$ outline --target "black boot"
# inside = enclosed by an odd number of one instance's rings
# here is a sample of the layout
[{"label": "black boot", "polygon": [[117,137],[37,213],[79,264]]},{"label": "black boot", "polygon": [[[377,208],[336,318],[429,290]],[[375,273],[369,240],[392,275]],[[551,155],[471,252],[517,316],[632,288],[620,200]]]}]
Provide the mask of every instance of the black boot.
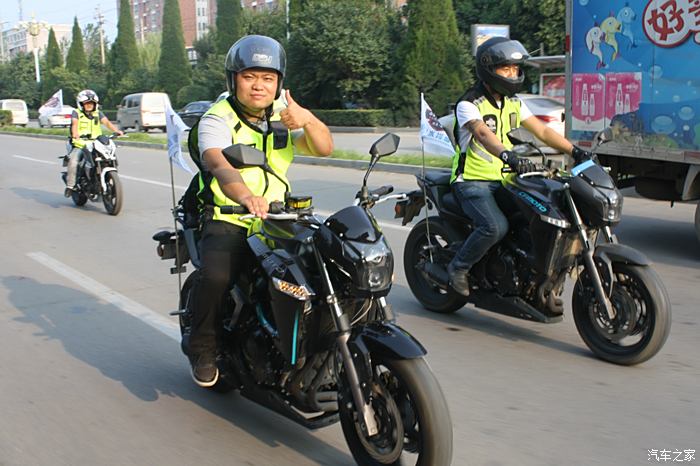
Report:
[{"label": "black boot", "polygon": [[190,356],[191,369],[191,373],[194,380],[199,386],[208,387],[215,385],[218,380],[219,374],[218,368],[216,364],[216,358],[215,353],[205,353]]},{"label": "black boot", "polygon": [[449,283],[452,288],[458,293],[466,297],[469,296],[470,292],[468,280],[468,270],[456,268],[451,262],[447,268],[448,273],[449,277]]}]

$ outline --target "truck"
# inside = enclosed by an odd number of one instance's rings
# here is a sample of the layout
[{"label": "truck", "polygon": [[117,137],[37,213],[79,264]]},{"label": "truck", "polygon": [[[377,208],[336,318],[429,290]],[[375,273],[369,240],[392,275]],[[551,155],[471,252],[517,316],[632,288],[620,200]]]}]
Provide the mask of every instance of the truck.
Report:
[{"label": "truck", "polygon": [[670,202],[697,202],[694,219],[695,230],[700,241],[700,110],[700,0],[566,0],[566,137],[581,147],[590,147],[597,133],[606,128],[612,129],[613,140],[597,149],[599,160],[607,167],[620,188],[633,187],[639,195],[651,199]]}]

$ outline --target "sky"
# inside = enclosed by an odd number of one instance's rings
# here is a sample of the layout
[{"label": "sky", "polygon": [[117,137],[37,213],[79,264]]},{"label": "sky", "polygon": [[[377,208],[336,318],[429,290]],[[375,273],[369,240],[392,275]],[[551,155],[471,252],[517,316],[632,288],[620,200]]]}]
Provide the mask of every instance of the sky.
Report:
[{"label": "sky", "polygon": [[[30,20],[34,12],[37,21],[45,21],[51,24],[65,24],[72,25],[75,15],[82,29],[89,23],[96,23],[96,7],[99,5],[105,20],[104,29],[107,37],[111,43],[116,36],[117,19],[118,13],[116,0],[99,0],[95,1],[77,0],[22,0],[23,19],[26,21]],[[2,25],[3,31],[12,27],[19,21],[19,0],[0,0],[0,22],[8,22]]]}]

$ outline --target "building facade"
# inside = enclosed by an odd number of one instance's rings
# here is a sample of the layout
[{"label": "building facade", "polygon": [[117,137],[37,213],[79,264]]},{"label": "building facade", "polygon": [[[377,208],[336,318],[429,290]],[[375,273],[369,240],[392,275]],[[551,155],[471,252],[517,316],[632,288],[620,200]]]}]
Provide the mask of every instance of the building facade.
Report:
[{"label": "building facade", "polygon": [[0,60],[8,60],[18,55],[18,54],[31,52],[35,46],[41,54],[48,46],[49,29],[53,27],[58,45],[65,45],[70,44],[72,33],[72,25],[59,24],[49,25],[45,28],[39,29],[39,34],[35,37],[31,36],[26,29],[16,26],[10,29],[2,31],[2,41],[0,49]]}]

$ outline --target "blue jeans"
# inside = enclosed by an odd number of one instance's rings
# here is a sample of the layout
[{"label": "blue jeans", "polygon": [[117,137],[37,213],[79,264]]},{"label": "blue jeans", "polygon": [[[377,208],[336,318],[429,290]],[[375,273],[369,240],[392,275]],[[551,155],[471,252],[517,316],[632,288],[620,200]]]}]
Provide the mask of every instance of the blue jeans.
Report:
[{"label": "blue jeans", "polygon": [[505,236],[509,227],[507,219],[497,204],[494,194],[497,190],[502,189],[501,181],[465,181],[453,183],[451,188],[456,199],[460,204],[463,211],[472,219],[474,230],[463,244],[455,257],[452,261],[452,265],[457,269],[468,270],[486,254],[488,250]]}]

